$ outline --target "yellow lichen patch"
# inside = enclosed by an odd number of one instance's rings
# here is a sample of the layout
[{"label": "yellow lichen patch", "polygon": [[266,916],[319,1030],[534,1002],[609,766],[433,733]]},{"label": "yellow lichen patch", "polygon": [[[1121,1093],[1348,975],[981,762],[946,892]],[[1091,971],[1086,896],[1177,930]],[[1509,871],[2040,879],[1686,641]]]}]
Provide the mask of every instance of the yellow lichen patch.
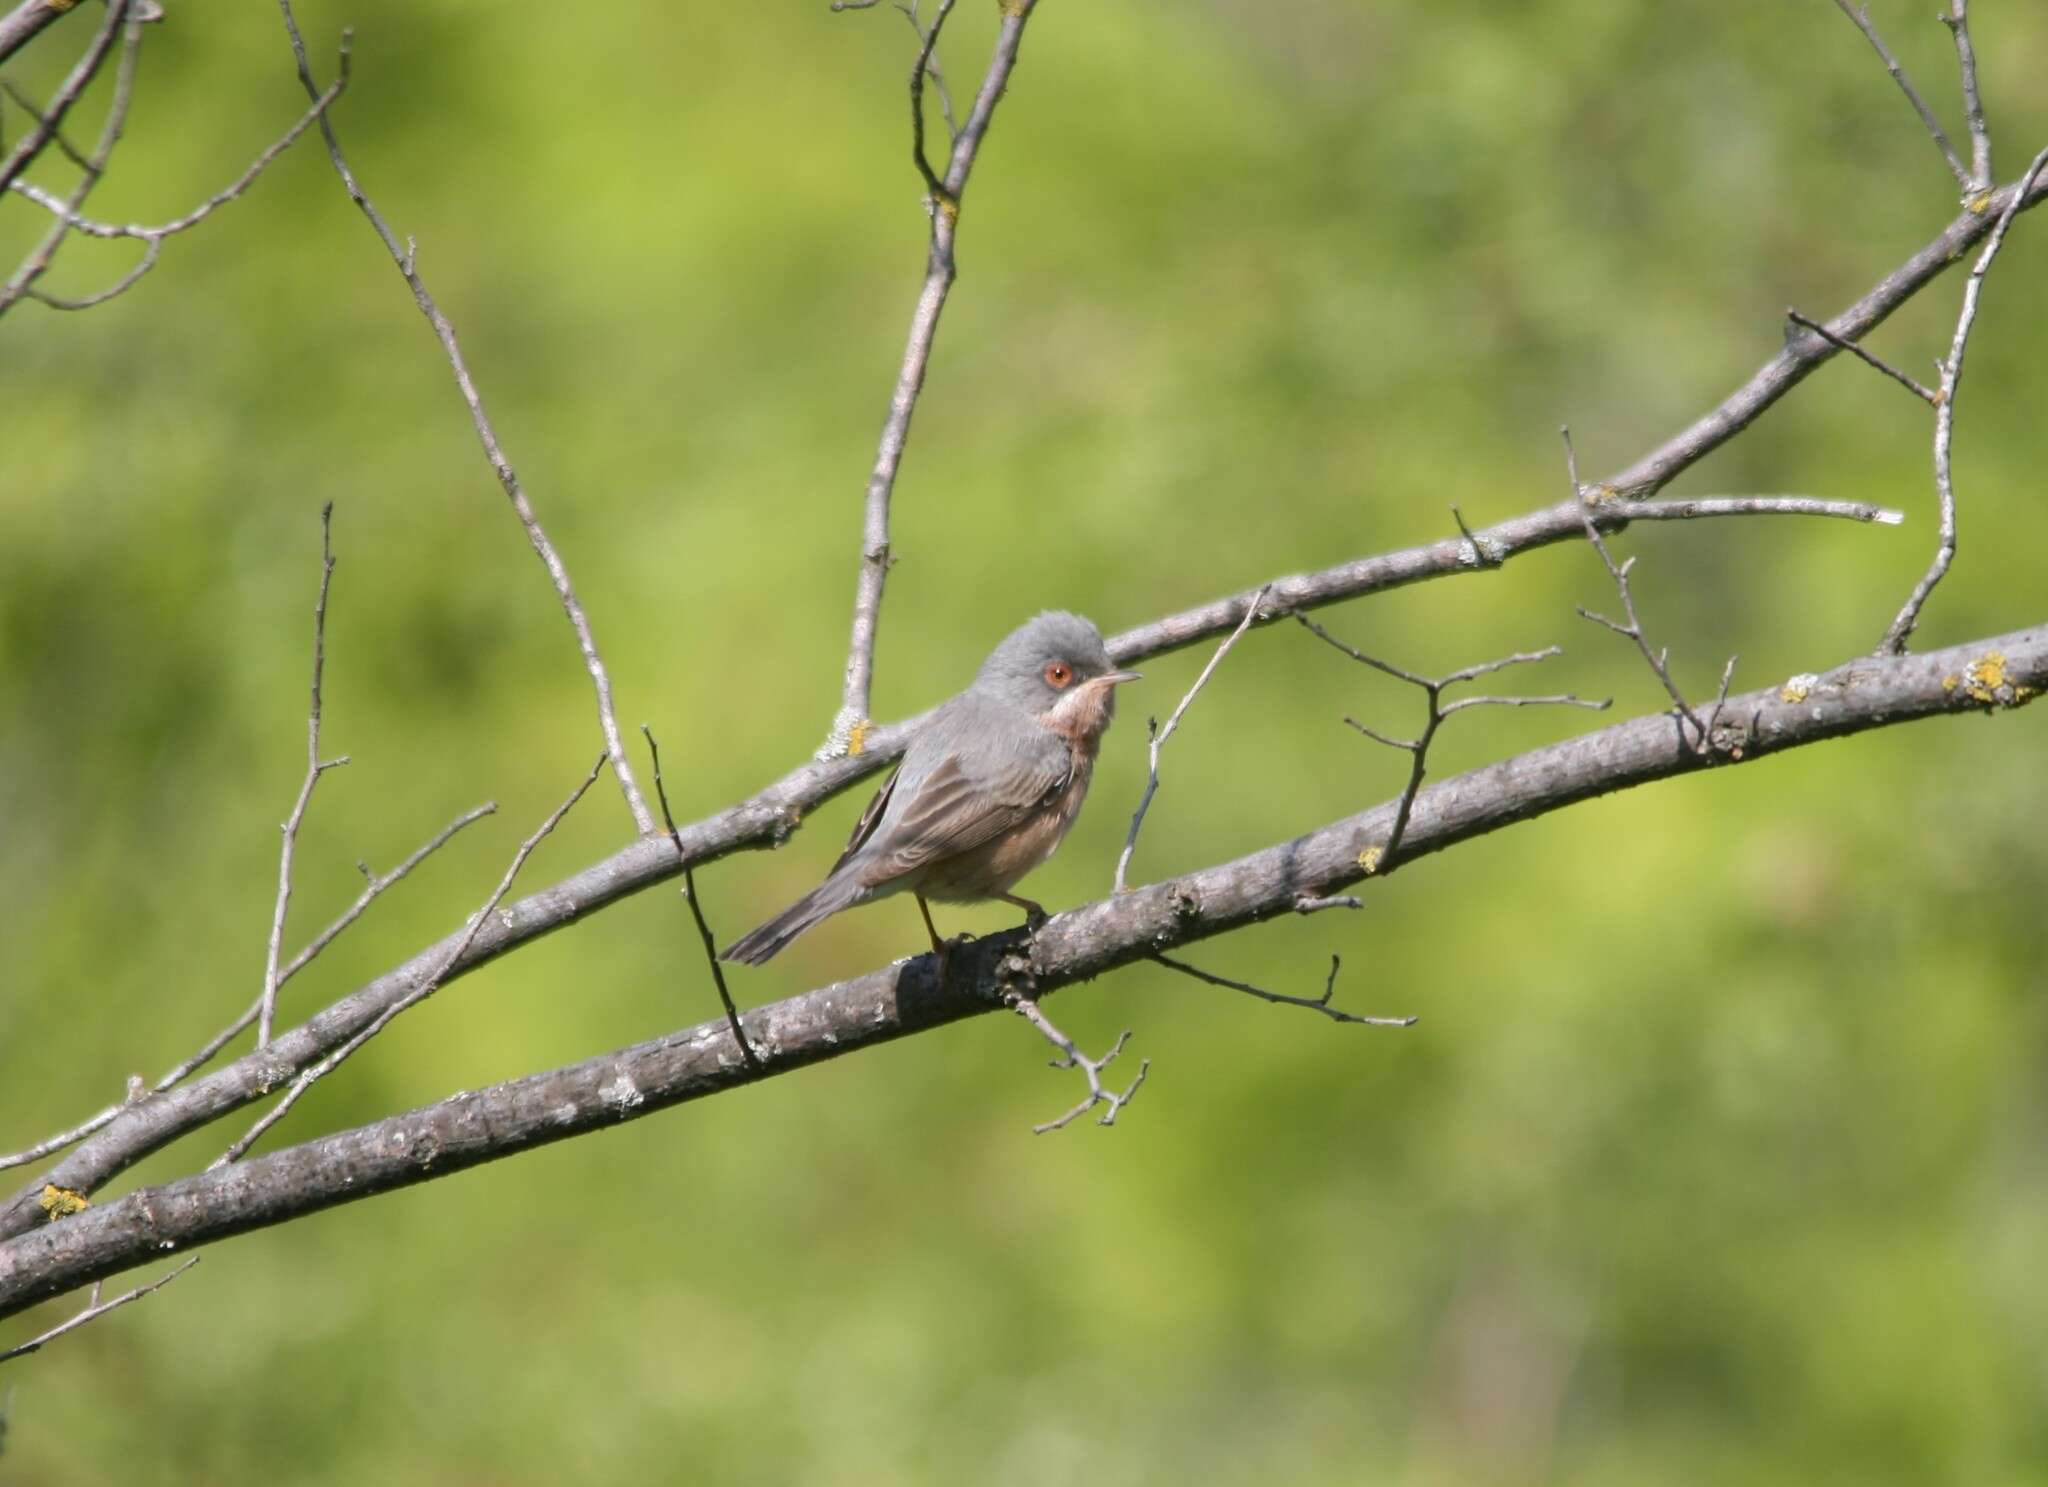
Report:
[{"label": "yellow lichen patch", "polygon": [[874,725],[868,719],[856,723],[849,729],[846,746],[847,753],[851,756],[858,756],[863,753],[867,737]]},{"label": "yellow lichen patch", "polygon": [[1994,650],[1986,653],[1967,668],[1966,674],[1968,694],[1972,699],[1985,704],[1996,703],[1998,690],[2007,685],[2006,658],[2002,652]]},{"label": "yellow lichen patch", "polygon": [[1974,215],[1981,216],[1989,209],[1993,199],[1993,193],[1987,190],[1979,192],[1965,200],[1966,209]]},{"label": "yellow lichen patch", "polygon": [[85,1210],[89,1205],[89,1200],[79,1193],[47,1183],[39,1196],[38,1202],[51,1219],[60,1219]]},{"label": "yellow lichen patch", "polygon": [[1383,856],[1383,848],[1376,845],[1364,849],[1356,859],[1358,865],[1368,876],[1375,873]]},{"label": "yellow lichen patch", "polygon": [[78,0],[45,0],[45,7],[53,12],[63,13],[74,7]]},{"label": "yellow lichen patch", "polygon": [[1788,704],[1797,704],[1803,702],[1809,697],[1817,679],[1813,674],[1801,674],[1791,678],[1781,687],[1779,695],[1782,701]]},{"label": "yellow lichen patch", "polygon": [[1961,677],[1954,673],[1949,673],[1942,678],[1942,687],[1945,693],[1951,695],[1960,687]]}]

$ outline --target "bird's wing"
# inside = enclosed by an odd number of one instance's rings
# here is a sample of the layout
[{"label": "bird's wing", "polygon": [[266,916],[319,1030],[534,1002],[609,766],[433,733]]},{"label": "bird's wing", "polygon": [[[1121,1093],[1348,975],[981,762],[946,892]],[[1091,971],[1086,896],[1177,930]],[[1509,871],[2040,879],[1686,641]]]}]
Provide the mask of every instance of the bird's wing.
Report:
[{"label": "bird's wing", "polygon": [[860,871],[861,881],[873,886],[936,861],[970,851],[1019,826],[1058,797],[1070,779],[1073,756],[1064,741],[1034,721],[1013,713],[1006,717],[959,716],[956,744],[927,768],[909,757],[872,808],[878,819],[861,845],[853,849],[866,859]]},{"label": "bird's wing", "polygon": [[833,866],[835,873],[848,862],[873,835],[886,812],[902,769],[900,760],[898,766],[870,800],[858,821],[844,850]]}]

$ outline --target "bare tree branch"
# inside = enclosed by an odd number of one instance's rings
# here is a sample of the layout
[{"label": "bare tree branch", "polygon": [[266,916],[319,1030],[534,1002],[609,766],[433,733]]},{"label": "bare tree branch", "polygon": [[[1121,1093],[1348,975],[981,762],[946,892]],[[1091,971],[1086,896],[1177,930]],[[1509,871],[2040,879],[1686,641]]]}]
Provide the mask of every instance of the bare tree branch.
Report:
[{"label": "bare tree branch", "polygon": [[[36,123],[0,162],[0,192],[4,192],[59,131],[68,112],[102,66],[129,13],[131,0],[109,0],[104,23],[49,103],[41,110],[32,110]],[[8,54],[6,31],[0,28],[0,60]]]},{"label": "bare tree branch", "polygon": [[136,1287],[109,1301],[102,1302],[95,1297],[91,1304],[65,1321],[30,1340],[0,1354],[0,1364],[34,1353],[57,1338],[86,1325],[104,1315],[142,1298],[169,1284],[200,1262],[201,1256],[195,1255],[154,1282]]},{"label": "bare tree branch", "polygon": [[[148,1095],[170,1089],[212,1060],[227,1044],[258,1019],[264,1000],[260,992],[239,1017],[152,1085],[145,1087],[139,1075],[131,1077],[127,1102],[106,1107],[80,1124],[17,1153],[0,1157],[0,1171],[23,1165],[68,1147],[107,1125],[125,1108]],[[365,912],[368,906],[465,827],[497,811],[495,803],[485,803],[454,820],[385,875],[372,875],[365,864],[358,864],[368,881],[356,900],[310,942],[278,973],[278,985],[283,986]]]},{"label": "bare tree branch", "polygon": [[915,408],[927,371],[941,313],[957,273],[955,246],[961,200],[994,112],[1015,67],[1023,33],[1037,0],[1007,0],[993,56],[965,125],[956,131],[946,170],[941,176],[927,160],[923,135],[922,86],[934,47],[954,0],[944,0],[924,38],[909,84],[913,121],[913,159],[926,183],[931,224],[926,274],[914,308],[905,350],[865,492],[861,559],[840,708],[816,757],[821,761],[863,753],[869,733],[874,652],[885,581],[891,563],[890,504]]},{"label": "bare tree branch", "polygon": [[1952,448],[1955,400],[1963,368],[1964,355],[1977,312],[1982,282],[2002,245],[2018,205],[2048,164],[2048,148],[2044,148],[2032,161],[1966,280],[1961,308],[1948,356],[1940,365],[1940,385],[1935,398],[1934,467],[1939,507],[1939,537],[1936,553],[1930,565],[1891,624],[1879,646],[1879,654],[1896,654],[1903,650],[1917,624],[1923,606],[1954,560],[1957,542],[1957,509],[1952,470]]},{"label": "bare tree branch", "polygon": [[[250,1055],[202,1079],[125,1110],[49,1173],[49,1180],[87,1192],[166,1143],[256,1098],[345,1040],[429,972],[455,941],[450,936],[280,1037],[260,1055]],[[1664,503],[1642,499],[1739,432],[1839,349],[1820,335],[1792,339],[1721,404],[1598,487],[1629,499],[1601,502],[1592,519],[1603,534],[1623,530],[1631,520],[1816,512],[1778,500],[1735,498]],[[1569,500],[1457,537],[1268,582],[1272,602],[1260,610],[1275,617],[1420,581],[1491,569],[1524,552],[1584,537],[1584,502]],[[866,733],[861,754],[805,764],[760,792],[678,832],[692,863],[706,862],[733,850],[785,841],[805,813],[898,758],[921,717]],[[642,840],[543,892],[504,908],[450,975],[457,975],[679,871],[671,844]],[[1993,227],[1987,217],[1967,211],[1827,325],[1844,340],[1863,337]],[[1124,666],[1226,633],[1240,624],[1257,590],[1249,590],[1128,630],[1108,641],[1111,657]],[[26,1231],[42,1221],[32,1185],[0,1206],[0,1238]],[[2038,179],[2024,191],[2018,183],[1992,193],[1992,205],[2028,210],[2048,195],[2048,186]],[[1883,521],[1871,506],[1824,513]],[[977,117],[994,107],[977,99]]]},{"label": "bare tree branch", "polygon": [[1083,1055],[1076,1044],[1047,1018],[1034,999],[1020,995],[1011,996],[1009,1004],[1063,1054],[1050,1065],[1055,1069],[1079,1068],[1087,1082],[1087,1092],[1081,1100],[1061,1115],[1033,1126],[1034,1135],[1060,1130],[1101,1103],[1107,1107],[1096,1123],[1105,1127],[1114,1125],[1117,1115],[1130,1103],[1149,1073],[1149,1060],[1142,1060],[1136,1077],[1121,1093],[1105,1087],[1101,1073],[1125,1050],[1132,1033],[1126,1028],[1099,1060]]},{"label": "bare tree branch", "polygon": [[[115,1118],[45,1177],[0,1205],[0,1239],[33,1226],[43,1218],[32,1198],[41,1180],[88,1192],[160,1146],[264,1095],[347,1039],[430,973],[458,942],[459,934],[445,938],[242,1059],[154,1100],[115,1112]],[[862,754],[804,764],[754,795],[677,831],[688,862],[697,866],[736,850],[783,843],[811,810],[897,759],[925,714],[868,733]],[[678,873],[673,839],[643,838],[589,868],[496,913],[446,979],[452,979],[527,942]],[[1254,626],[1297,611],[1422,580],[1478,571],[1466,558],[1463,540],[1445,540],[1268,583],[1273,602],[1259,607]],[[1112,659],[1125,666],[1236,628],[1260,590],[1252,590],[1126,631],[1107,642]],[[1481,530],[1477,535],[1506,557],[1583,536],[1582,503],[1567,501]],[[1687,518],[1779,511],[1774,502],[1758,506],[1739,501],[1673,503]],[[1614,531],[1668,504],[1609,505],[1593,515],[1602,531]]]},{"label": "bare tree branch", "polygon": [[1938,148],[1959,186],[1967,196],[1973,185],[1971,176],[1926,102],[1906,76],[1901,65],[1887,47],[1867,14],[1867,3],[1852,4],[1850,0],[1835,0],[1839,7],[1860,30],[1883,62],[1887,70],[1916,112]]},{"label": "bare tree branch", "polygon": [[1938,18],[1949,27],[1957,54],[1967,123],[1972,143],[1971,184],[1980,191],[1989,187],[1993,179],[1990,137],[1978,86],[1975,54],[1968,29],[1967,0],[1951,0],[1950,12]]},{"label": "bare tree branch", "polygon": [[403,997],[384,1009],[379,1016],[317,1063],[301,1072],[281,1099],[208,1167],[210,1171],[239,1161],[261,1135],[285,1115],[315,1082],[331,1073],[405,1011],[431,997],[474,940],[475,935],[505,897],[528,857],[582,798],[608,762],[608,755],[602,755],[570,794],[518,848],[491,896],[470,918],[458,946],[445,957],[439,970]]},{"label": "bare tree branch", "polygon": [[[1634,604],[1629,576],[1636,560],[1632,557],[1618,566],[1589,513],[1582,510],[1587,538],[1614,583],[1628,621],[1625,625],[1581,606],[1576,611],[1582,617],[1602,625],[1632,641],[1673,702],[1679,717],[1693,726],[1695,736],[1694,748],[1709,748],[1709,734],[1675,682],[1668,668],[1668,652],[1650,648]],[[1568,427],[1560,429],[1573,497],[1585,502],[1591,501],[1580,482],[1575,452]]]},{"label": "bare tree branch", "polygon": [[1420,1019],[1415,1016],[1385,1017],[1354,1014],[1332,1005],[1335,983],[1340,967],[1340,957],[1333,953],[1323,993],[1318,997],[1305,997],[1273,992],[1252,984],[1222,977],[1162,954],[1149,957],[1156,963],[1213,986],[1238,991],[1273,1004],[1296,1006],[1316,1012],[1338,1023],[1399,1028],[1414,1026]]},{"label": "bare tree branch", "polygon": [[279,960],[286,917],[293,889],[292,873],[297,837],[318,780],[329,770],[349,763],[349,755],[322,761],[319,750],[322,713],[322,682],[324,670],[324,627],[332,574],[335,566],[331,543],[332,501],[322,507],[322,570],[314,614],[313,662],[307,730],[307,765],[296,799],[287,820],[283,823],[277,891],[267,944],[265,976],[261,996],[257,1042],[260,1048],[271,1040],[276,996],[280,983]]},{"label": "bare tree branch", "polygon": [[[125,16],[123,43],[116,71],[113,95],[95,150],[87,160],[58,220],[0,288],[0,315],[17,303],[47,268],[70,231],[69,221],[100,181],[123,132],[132,100],[133,86],[142,33],[140,21],[134,17],[132,0],[109,0],[109,29]],[[57,137],[57,126],[70,100],[66,98],[61,107],[55,104],[17,148],[16,155],[29,151],[20,163],[23,168],[48,139]],[[0,165],[0,194],[13,184],[18,171]],[[76,70],[66,85],[66,91],[81,74]]]},{"label": "bare tree branch", "polygon": [[1875,369],[1899,383],[1931,406],[1936,403],[1936,394],[1919,381],[1895,367],[1857,343],[1841,339],[1824,325],[1809,318],[1793,308],[1787,307],[1786,316],[1791,322],[1822,337],[1842,350],[1848,351]]},{"label": "bare tree branch", "polygon": [[[53,213],[71,230],[90,237],[136,239],[146,244],[142,259],[110,286],[85,297],[62,298],[24,284],[27,295],[56,310],[81,311],[110,301],[134,285],[156,265],[166,238],[192,229],[225,204],[239,198],[280,154],[290,147],[344,92],[349,78],[350,32],[343,32],[336,79],[284,134],[259,154],[234,181],[180,217],[151,227],[139,224],[114,225],[77,216],[76,206],[24,180],[15,180],[12,189]],[[0,311],[13,301],[0,298]],[[90,163],[80,159],[79,165],[92,171]],[[62,147],[62,135],[52,137]]]},{"label": "bare tree branch", "polygon": [[1258,616],[1265,590],[1261,589],[1246,608],[1244,616],[1236,628],[1219,646],[1174,710],[1162,730],[1154,719],[1148,719],[1149,766],[1147,783],[1134,814],[1114,871],[1113,892],[1121,893],[1127,890],[1126,873],[1146,814],[1157,790],[1160,753],[1188,708],[1206,684],[1220,663]]},{"label": "bare tree branch", "polygon": [[[417,271],[416,248],[409,242],[404,246],[362,188],[343,154],[329,114],[322,110],[318,122],[334,168],[348,194],[377,233],[442,346],[486,456],[539,559],[547,571],[574,633],[595,693],[600,724],[611,766],[639,833],[646,837],[655,831],[655,822],[632,770],[617,721],[610,676],[562,558],[543,529],[522,484],[502,448],[463,355],[454,330]],[[311,73],[307,50],[289,0],[278,0],[303,88],[311,100],[323,96]]]},{"label": "bare tree branch", "polygon": [[[1291,913],[1297,900],[1361,880],[1363,852],[1387,837],[1395,806],[1390,802],[1243,858],[1054,915],[1032,935],[1017,929],[960,947],[942,985],[932,956],[921,956],[741,1014],[760,1066],[735,1058],[723,1017],[576,1064],[485,1088],[241,1163],[130,1193],[0,1243],[0,1316],[147,1261],[171,1246],[189,1247],[456,1171],[1007,1005],[1022,962],[1035,1000],[1149,955]],[[1571,804],[1674,775],[1745,764],[1792,748],[1936,715],[2016,708],[2048,687],[2048,624],[1944,650],[1851,661],[1791,692],[1773,688],[1728,698],[1727,713],[1743,747],[1704,755],[1673,744],[1668,713],[1643,716],[1438,782],[1414,802],[1409,860]]]},{"label": "bare tree branch", "polygon": [[709,926],[696,890],[692,868],[670,808],[661,768],[658,745],[649,725],[642,723],[642,731],[649,747],[658,801],[669,839],[675,847],[684,877],[683,895],[690,908],[719,998],[736,1042],[744,1058],[752,1065],[759,1061],[746,1039],[737,1010],[726,983],[714,936]]}]

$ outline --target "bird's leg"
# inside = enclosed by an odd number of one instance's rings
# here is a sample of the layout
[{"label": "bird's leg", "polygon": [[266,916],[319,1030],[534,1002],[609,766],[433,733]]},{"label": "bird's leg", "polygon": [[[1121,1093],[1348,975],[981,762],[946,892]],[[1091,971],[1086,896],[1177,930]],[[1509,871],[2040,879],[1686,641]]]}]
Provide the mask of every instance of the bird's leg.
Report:
[{"label": "bird's leg", "polygon": [[935,928],[926,900],[922,894],[914,895],[926,928],[937,964],[937,979],[942,987],[945,981],[952,942],[942,940]]},{"label": "bird's leg", "polygon": [[1009,893],[1002,893],[995,896],[1004,901],[1025,911],[1027,929],[1035,931],[1043,925],[1049,916],[1044,908],[1034,901]]}]

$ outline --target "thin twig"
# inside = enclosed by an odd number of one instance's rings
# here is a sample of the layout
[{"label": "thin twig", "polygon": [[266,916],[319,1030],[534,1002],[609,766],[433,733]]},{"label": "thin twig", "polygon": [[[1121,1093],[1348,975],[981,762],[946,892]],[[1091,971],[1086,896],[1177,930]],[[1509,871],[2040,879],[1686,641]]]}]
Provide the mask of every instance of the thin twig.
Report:
[{"label": "thin twig", "polygon": [[333,507],[331,500],[322,507],[322,571],[314,613],[314,644],[307,733],[307,766],[289,818],[283,824],[277,891],[266,951],[266,964],[258,1026],[257,1047],[267,1046],[271,1039],[277,991],[281,983],[279,964],[285,921],[293,890],[292,870],[298,834],[317,782],[327,771],[350,762],[346,754],[331,760],[320,759],[325,617],[335,559],[331,547],[331,519]]},{"label": "thin twig", "polygon": [[1162,954],[1154,954],[1149,958],[1161,965],[1208,984],[1241,992],[1274,1004],[1296,1006],[1317,1012],[1336,1022],[1383,1027],[1406,1027],[1415,1025],[1419,1018],[1413,1015],[1395,1017],[1367,1016],[1351,1013],[1331,1005],[1340,962],[1339,956],[1333,953],[1324,991],[1319,997],[1305,997],[1273,992],[1255,985],[1219,976]]},{"label": "thin twig", "polygon": [[1110,1049],[1099,1059],[1092,1059],[1081,1053],[1077,1045],[1048,1019],[1033,998],[1013,994],[1010,1005],[1063,1054],[1049,1066],[1056,1069],[1079,1068],[1089,1085],[1085,1097],[1055,1119],[1033,1125],[1034,1134],[1044,1134],[1063,1128],[1101,1103],[1107,1107],[1096,1123],[1105,1127],[1112,1126],[1121,1110],[1130,1103],[1149,1073],[1149,1059],[1142,1060],[1136,1078],[1121,1093],[1105,1087],[1100,1074],[1122,1053],[1132,1035],[1129,1029],[1122,1031]]},{"label": "thin twig", "polygon": [[[114,26],[118,13],[127,17],[121,53],[116,69],[114,90],[96,147],[81,169],[80,178],[66,201],[58,222],[51,227],[0,289],[0,315],[26,295],[37,278],[47,270],[71,229],[68,222],[100,181],[123,132],[132,101],[134,81],[142,36],[142,23],[135,15],[132,0],[111,0],[108,27]],[[14,175],[0,167],[0,194],[14,182]],[[51,120],[61,118],[61,111],[52,107]],[[25,146],[36,137],[34,132],[22,141]]]},{"label": "thin twig", "polygon": [[1586,534],[1616,587],[1628,621],[1625,625],[1580,606],[1577,611],[1582,617],[1605,626],[1633,642],[1670,697],[1681,719],[1691,723],[1696,736],[1694,748],[1702,751],[1711,745],[1703,724],[1674,681],[1668,667],[1668,652],[1651,649],[1634,605],[1629,577],[1635,561],[1632,557],[1617,566],[1592,516],[1592,502],[1579,479],[1575,452],[1568,427],[1560,429],[1573,497],[1581,502]]},{"label": "thin twig", "polygon": [[[897,0],[895,7],[906,18],[922,45],[929,42],[923,64],[923,72],[933,84],[940,98],[942,113],[948,127],[949,141],[957,139],[959,130],[950,93],[934,50],[938,25],[951,5],[951,0],[946,0],[932,27],[932,34],[928,37],[919,17],[917,0]],[[834,9],[845,8],[834,5]]]},{"label": "thin twig", "polygon": [[1917,113],[1963,191],[1968,194],[1972,187],[1971,176],[1926,102],[1912,84],[1868,17],[1866,6],[1846,0],[1835,0],[1839,7],[1860,30],[1881,59],[1889,73]]},{"label": "thin twig", "polygon": [[1838,336],[1826,326],[1804,315],[1795,309],[1788,307],[1786,314],[1790,321],[1818,335],[1840,349],[1848,351],[1875,369],[1894,380],[1931,405],[1937,405],[1937,394],[1917,380],[1878,357],[1861,345]]},{"label": "thin twig", "polygon": [[653,779],[665,828],[683,866],[684,878],[683,896],[690,906],[715,986],[734,1039],[747,1063],[758,1069],[760,1060],[745,1035],[736,1006],[730,994],[717,952],[715,938],[709,926],[695,887],[692,867],[673,817],[665,790],[658,745],[649,725],[643,722],[641,729],[650,749]]},{"label": "thin twig", "polygon": [[1143,821],[1158,787],[1160,754],[1165,744],[1178,727],[1182,717],[1221,662],[1255,620],[1267,591],[1262,588],[1252,599],[1236,629],[1222,641],[1192,685],[1174,709],[1163,729],[1148,718],[1149,766],[1147,783],[1133,817],[1114,872],[1113,893],[1127,891],[1126,875]]},{"label": "thin twig", "polygon": [[99,1301],[97,1287],[89,1305],[70,1318],[27,1342],[0,1354],[0,1364],[34,1353],[57,1338],[156,1291],[183,1275],[199,1262],[202,1256],[193,1255],[175,1269],[153,1282],[138,1286],[108,1301]]},{"label": "thin twig", "polygon": [[[933,60],[940,32],[957,0],[942,0],[928,30],[921,29],[914,8],[900,7],[909,19],[913,30],[919,34],[921,45],[911,73],[909,88],[913,135],[912,146],[913,161],[925,183],[935,212],[952,201],[944,183],[931,166],[926,152],[923,93],[926,76],[934,73]],[[949,102],[946,107],[950,136],[958,133],[951,121],[951,110]]]},{"label": "thin twig", "polygon": [[14,181],[12,189],[54,213],[80,235],[107,239],[128,238],[145,243],[143,258],[111,286],[82,298],[64,298],[30,287],[27,295],[54,309],[71,311],[89,309],[119,296],[149,272],[158,262],[165,239],[197,226],[219,208],[243,195],[266,168],[316,122],[348,86],[351,33],[343,32],[336,79],[285,133],[258,155],[235,180],[180,217],[155,225],[102,223],[78,216],[74,206],[25,180]]},{"label": "thin twig", "polygon": [[869,729],[874,656],[886,576],[894,561],[890,540],[890,506],[911,423],[929,364],[940,317],[957,273],[955,247],[961,200],[995,110],[1015,66],[1022,35],[1037,0],[1007,0],[995,51],[967,120],[956,132],[946,170],[942,174],[927,161],[924,148],[921,97],[924,69],[953,0],[945,0],[924,38],[918,66],[912,73],[913,155],[926,186],[930,226],[926,274],[914,308],[904,352],[864,494],[861,554],[840,707],[816,758],[825,760],[861,752]]},{"label": "thin twig", "polygon": [[1968,0],[1952,0],[1950,13],[1939,17],[1950,30],[1957,55],[1967,124],[1972,144],[1971,183],[1978,191],[1988,190],[1993,180],[1991,142],[1978,85],[1975,53],[1969,33],[1967,11]]},{"label": "thin twig", "polygon": [[[86,1138],[116,1118],[124,1109],[151,1094],[159,1094],[174,1087],[209,1062],[237,1036],[257,1020],[264,1002],[260,993],[238,1017],[152,1085],[144,1086],[139,1076],[131,1077],[127,1100],[105,1108],[79,1124],[22,1151],[0,1157],[0,1170],[25,1165]],[[279,971],[277,981],[280,989],[365,912],[380,895],[410,874],[423,861],[465,827],[496,812],[496,804],[488,802],[461,815],[386,874],[376,875],[363,868],[367,881],[358,898]]]},{"label": "thin twig", "polygon": [[212,1171],[239,1160],[261,1135],[285,1115],[313,1084],[333,1071],[404,1012],[433,995],[452,968],[460,961],[479,931],[505,897],[528,857],[582,798],[610,759],[603,753],[571,793],[520,846],[491,896],[469,919],[459,942],[415,990],[386,1007],[377,1017],[316,1064],[300,1072],[282,1098],[207,1168]]},{"label": "thin twig", "polygon": [[[594,689],[601,728],[612,769],[639,833],[651,836],[656,826],[635,778],[618,725],[610,676],[562,558],[545,532],[514,469],[503,450],[463,355],[453,328],[418,273],[414,247],[403,245],[356,179],[341,148],[330,117],[324,110],[317,119],[332,163],[349,196],[370,223],[410,289],[418,307],[440,342],[487,458],[536,553],[546,569],[574,633]],[[278,0],[303,87],[310,100],[322,93],[311,74],[307,50],[289,0]]]},{"label": "thin twig", "polygon": [[1963,369],[1965,351],[1977,313],[1982,283],[2000,249],[2015,213],[2048,162],[2048,147],[2035,156],[1997,222],[1965,283],[1962,305],[1947,358],[1940,365],[1940,382],[1935,408],[1934,467],[1939,507],[1939,532],[1937,550],[1931,564],[1888,629],[1876,652],[1880,655],[1900,655],[1917,624],[1923,606],[1954,560],[1957,544],[1957,505],[1952,474],[1952,448],[1955,400]]},{"label": "thin twig", "polygon": [[[109,0],[104,21],[86,50],[44,109],[29,108],[35,124],[0,162],[0,190],[4,192],[61,128],[67,113],[99,71],[130,13],[131,0]],[[88,161],[76,161],[90,176],[97,173]],[[77,157],[67,146],[67,154]]]},{"label": "thin twig", "polygon": [[[0,90],[34,119],[40,121],[46,119],[42,108],[23,92],[12,79],[0,75]],[[91,169],[87,157],[72,144],[61,130],[53,125],[49,133],[49,143],[54,144],[74,166],[82,170]]]},{"label": "thin twig", "polygon": [[1530,652],[1519,652],[1462,668],[1439,678],[1424,676],[1359,650],[1299,613],[1296,620],[1319,639],[1354,660],[1424,692],[1428,711],[1421,733],[1414,739],[1394,738],[1346,715],[1344,722],[1373,741],[1410,755],[1410,775],[1396,804],[1394,820],[1385,843],[1369,851],[1368,873],[1391,870],[1405,836],[1415,801],[1426,775],[1428,753],[1439,728],[1450,716],[1469,707],[1555,705],[1603,711],[1611,705],[1611,699],[1588,700],[1569,693],[1534,696],[1475,696],[1445,704],[1443,694],[1447,689],[1514,666],[1539,663],[1562,654],[1557,645]]}]

